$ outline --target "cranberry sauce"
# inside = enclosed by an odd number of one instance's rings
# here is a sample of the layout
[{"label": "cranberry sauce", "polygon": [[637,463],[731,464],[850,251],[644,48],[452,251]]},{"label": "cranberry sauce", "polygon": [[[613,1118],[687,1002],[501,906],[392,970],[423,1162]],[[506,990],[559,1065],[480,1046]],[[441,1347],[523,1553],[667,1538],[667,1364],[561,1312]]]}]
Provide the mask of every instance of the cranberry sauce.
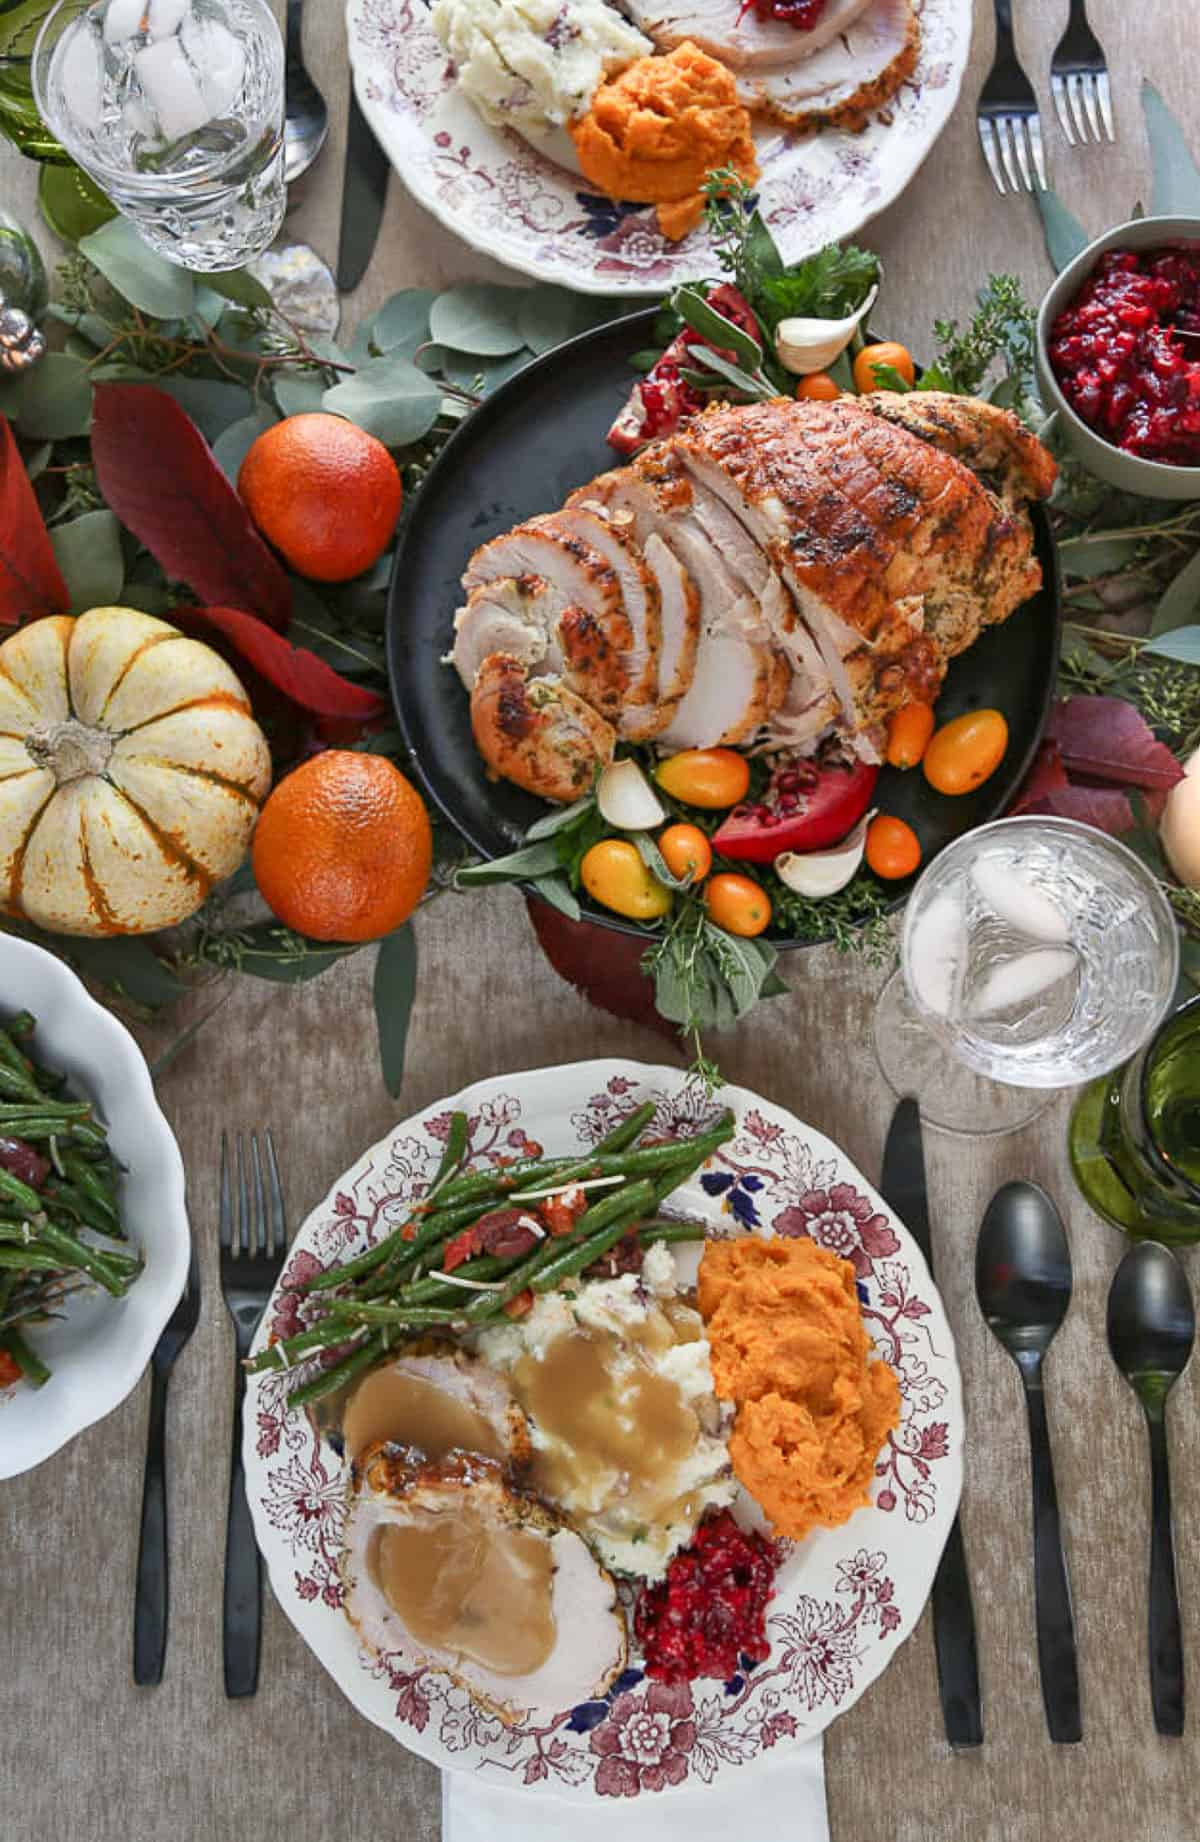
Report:
[{"label": "cranberry sauce", "polygon": [[829,0],[745,0],[739,16],[752,9],[760,18],[779,20],[801,30],[808,30],[816,25],[826,10]]},{"label": "cranberry sauce", "polygon": [[1078,294],[1053,322],[1048,346],[1051,365],[1066,398],[1082,419],[1104,438],[1134,456],[1177,465],[1200,466],[1200,245],[1184,245],[1143,251],[1113,249],[1105,252]]},{"label": "cranberry sauce", "polygon": [[725,1510],[702,1523],[691,1543],[672,1559],[664,1581],[645,1589],[636,1608],[635,1626],[649,1676],[669,1683],[707,1677],[728,1681],[741,1669],[763,1661],[770,1651],[765,1631],[765,1609],[772,1596],[779,1555],[774,1545],[756,1531],[743,1532]]}]

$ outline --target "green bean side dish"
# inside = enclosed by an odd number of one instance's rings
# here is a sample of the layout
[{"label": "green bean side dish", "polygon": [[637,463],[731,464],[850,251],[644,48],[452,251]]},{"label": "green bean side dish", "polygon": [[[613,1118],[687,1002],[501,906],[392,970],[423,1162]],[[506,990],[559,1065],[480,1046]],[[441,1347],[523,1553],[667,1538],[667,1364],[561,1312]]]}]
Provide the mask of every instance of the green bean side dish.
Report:
[{"label": "green bean side dish", "polygon": [[[326,1352],[338,1358],[292,1392],[289,1405],[300,1408],[343,1388],[382,1358],[394,1344],[434,1331],[468,1333],[494,1322],[525,1294],[541,1295],[580,1275],[629,1236],[642,1245],[704,1239],[704,1224],[657,1215],[661,1206],[736,1130],[731,1112],[694,1137],[641,1146],[637,1143],[655,1111],[647,1102],[586,1154],[464,1171],[468,1132],[466,1114],[453,1114],[442,1161],[431,1186],[405,1222],[367,1250],[306,1282],[296,1290],[327,1302],[325,1311],[311,1327],[272,1343],[246,1364],[255,1373],[286,1369]],[[545,1233],[533,1248],[514,1255],[479,1253],[445,1270],[446,1247],[500,1209],[516,1210],[575,1190],[588,1202],[566,1232]]]},{"label": "green bean side dish", "polygon": [[0,1389],[22,1377],[37,1388],[47,1381],[51,1372],[23,1333],[57,1316],[63,1303],[75,1292],[96,1286],[116,1298],[124,1295],[142,1270],[142,1259],[129,1250],[121,1224],[116,1192],[117,1164],[88,1102],[71,1098],[64,1078],[39,1064],[26,1052],[36,1021],[29,1013],[20,1013],[0,1033]]}]

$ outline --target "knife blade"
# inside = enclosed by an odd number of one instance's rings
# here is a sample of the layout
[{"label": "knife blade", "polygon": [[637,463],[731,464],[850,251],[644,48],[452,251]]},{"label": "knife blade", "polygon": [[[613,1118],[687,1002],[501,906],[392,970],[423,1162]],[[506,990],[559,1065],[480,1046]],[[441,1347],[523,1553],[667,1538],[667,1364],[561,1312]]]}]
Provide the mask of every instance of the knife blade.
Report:
[{"label": "knife blade", "polygon": [[[931,1597],[940,1694],[947,1739],[955,1749],[981,1745],[983,1733],[975,1622],[960,1519],[956,1516],[935,1576]],[[900,1100],[892,1119],[885,1147],[880,1188],[885,1201],[904,1223],[934,1274],[920,1114],[917,1100],[907,1097]]]},{"label": "knife blade", "polygon": [[352,292],[362,279],[373,253],[385,205],[391,168],[388,157],[375,136],[362,110],[352,84],[350,102],[336,276],[339,292]]}]

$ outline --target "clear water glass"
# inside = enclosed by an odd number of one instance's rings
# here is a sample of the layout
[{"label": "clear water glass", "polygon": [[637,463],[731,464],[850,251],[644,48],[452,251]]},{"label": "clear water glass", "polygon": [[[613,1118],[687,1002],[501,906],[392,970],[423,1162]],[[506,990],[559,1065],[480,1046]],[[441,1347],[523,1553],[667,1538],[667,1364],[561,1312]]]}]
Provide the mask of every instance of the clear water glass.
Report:
[{"label": "clear water glass", "polygon": [[72,157],[85,169],[152,248],[189,269],[215,272],[243,265],[272,243],[282,221],[285,201],[283,170],[284,54],[279,28],[267,0],[60,0],[42,27],[34,54],[33,87],[42,117]]},{"label": "clear water glass", "polygon": [[897,1092],[917,1092],[929,1122],[966,1132],[1009,1130],[1035,1116],[1048,1092],[1092,1080],[1125,1062],[1152,1036],[1170,1006],[1178,974],[1178,934],[1172,910],[1151,871],[1124,845],[1093,828],[1065,819],[1031,817],[1002,820],[968,833],[946,848],[928,867],[910,897],[902,932],[900,973],[881,1001],[875,1027],[877,1053],[888,1081]]}]

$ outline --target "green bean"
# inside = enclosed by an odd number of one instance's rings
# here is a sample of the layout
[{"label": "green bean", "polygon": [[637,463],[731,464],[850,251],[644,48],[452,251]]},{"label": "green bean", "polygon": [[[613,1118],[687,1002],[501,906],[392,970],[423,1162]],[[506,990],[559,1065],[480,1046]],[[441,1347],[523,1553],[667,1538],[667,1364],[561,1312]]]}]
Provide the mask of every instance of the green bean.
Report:
[{"label": "green bean", "polygon": [[15,1202],[31,1216],[40,1214],[43,1209],[43,1203],[37,1192],[7,1169],[0,1167],[0,1196],[6,1197]]},{"label": "green bean", "polygon": [[[464,1227],[479,1219],[481,1212],[477,1204],[471,1203],[454,1210],[435,1211],[424,1217],[415,1214],[373,1247],[348,1261],[332,1267],[295,1289],[304,1292],[322,1291],[364,1277],[389,1260],[415,1264],[421,1253],[450,1235],[459,1227]],[[413,1226],[414,1222],[418,1224],[415,1234],[406,1240],[405,1231]]]},{"label": "green bean", "polygon": [[593,1148],[594,1154],[615,1154],[632,1146],[653,1117],[655,1109],[653,1103],[645,1102],[633,1112]]},{"label": "green bean", "polygon": [[0,1102],[0,1126],[12,1116],[28,1113],[58,1117],[65,1122],[76,1119],[90,1119],[91,1108],[88,1102],[58,1102],[38,1093],[27,1098]]},{"label": "green bean", "polygon": [[645,1181],[630,1185],[596,1203],[580,1218],[573,1236],[569,1239],[557,1239],[541,1247],[510,1274],[502,1291],[482,1294],[466,1308],[464,1315],[472,1322],[494,1315],[508,1302],[533,1283],[541,1272],[565,1258],[568,1252],[617,1221],[621,1226],[614,1240],[653,1202],[653,1184]]},{"label": "green bean", "polygon": [[568,1244],[557,1258],[549,1261],[532,1277],[530,1284],[534,1293],[541,1294],[556,1289],[563,1281],[577,1275],[606,1253],[629,1232],[643,1211],[643,1206],[631,1209],[581,1242]]},{"label": "green bean", "polygon": [[413,1329],[426,1329],[443,1328],[464,1322],[465,1313],[463,1309],[410,1306],[398,1302],[394,1304],[372,1302],[348,1303],[343,1314],[350,1321],[371,1325],[396,1325]]},{"label": "green bean", "polygon": [[18,1365],[25,1379],[35,1387],[40,1387],[50,1379],[50,1371],[25,1340],[16,1328],[9,1328],[0,1339],[0,1347],[5,1348]]},{"label": "green bean", "polygon": [[55,1175],[48,1179],[42,1194],[42,1208],[63,1207],[83,1225],[110,1235],[115,1232],[115,1226],[109,1214],[95,1203],[92,1198]]},{"label": "green bean", "polygon": [[652,1220],[641,1225],[637,1232],[639,1241],[644,1245],[659,1243],[680,1243],[702,1241],[706,1236],[705,1226],[699,1223],[667,1218]]},{"label": "green bean", "polygon": [[378,1331],[345,1357],[291,1394],[288,1403],[291,1408],[305,1407],[329,1394],[339,1391],[366,1369],[373,1366],[388,1348],[386,1331]]},{"label": "green bean", "polygon": [[443,1155],[431,1185],[424,1199],[427,1204],[432,1201],[460,1168],[466,1153],[468,1143],[469,1121],[465,1112],[455,1111],[452,1115]]},{"label": "green bean", "polygon": [[95,1167],[72,1149],[63,1149],[62,1160],[69,1181],[110,1218],[119,1222],[119,1213],[110,1187],[105,1185]]},{"label": "green bean", "polygon": [[124,1296],[133,1275],[114,1266],[104,1254],[87,1246],[45,1219],[37,1225],[37,1238],[30,1248],[44,1249],[57,1256],[61,1266],[75,1268],[85,1272],[112,1296]]},{"label": "green bean", "polygon": [[253,1374],[290,1368],[296,1360],[338,1343],[358,1334],[357,1328],[345,1323],[340,1313],[331,1312],[316,1325],[285,1339],[273,1343],[245,1362],[246,1372]]},{"label": "green bean", "polygon": [[0,1269],[11,1270],[19,1274],[26,1270],[44,1272],[60,1272],[64,1263],[56,1256],[32,1247],[0,1244]]},{"label": "green bean", "polygon": [[[433,1302],[456,1290],[452,1278],[448,1278],[438,1269],[419,1280],[406,1286],[403,1291],[404,1302],[415,1304]],[[512,1266],[512,1257],[482,1255],[464,1263],[463,1278],[489,1282]]]}]

